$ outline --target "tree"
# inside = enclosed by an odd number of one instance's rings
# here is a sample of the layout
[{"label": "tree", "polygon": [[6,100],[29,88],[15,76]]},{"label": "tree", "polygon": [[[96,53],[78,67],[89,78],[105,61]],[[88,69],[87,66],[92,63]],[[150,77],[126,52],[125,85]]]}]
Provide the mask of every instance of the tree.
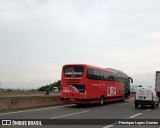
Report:
[{"label": "tree", "polygon": [[48,84],[50,85],[43,86],[39,88],[38,87],[38,91],[43,91],[47,90],[52,91],[53,89],[53,87],[58,87],[60,90],[60,86],[61,82],[60,80],[57,81],[53,83]]},{"label": "tree", "polygon": [[38,88],[38,91],[45,91],[46,90],[46,86],[41,86],[43,87]]}]

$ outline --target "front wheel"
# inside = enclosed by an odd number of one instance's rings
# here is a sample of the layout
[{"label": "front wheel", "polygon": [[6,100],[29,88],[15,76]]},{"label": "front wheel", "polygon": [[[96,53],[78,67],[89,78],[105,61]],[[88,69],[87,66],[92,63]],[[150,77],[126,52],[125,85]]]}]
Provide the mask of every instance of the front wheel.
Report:
[{"label": "front wheel", "polygon": [[156,107],[159,107],[159,101],[156,105]]},{"label": "front wheel", "polygon": [[135,108],[137,109],[138,108],[138,104],[135,103]]},{"label": "front wheel", "polygon": [[123,97],[123,100],[121,101],[125,102],[126,100],[125,94]]},{"label": "front wheel", "polygon": [[152,107],[150,108],[155,109],[155,104],[154,104],[150,106]]}]

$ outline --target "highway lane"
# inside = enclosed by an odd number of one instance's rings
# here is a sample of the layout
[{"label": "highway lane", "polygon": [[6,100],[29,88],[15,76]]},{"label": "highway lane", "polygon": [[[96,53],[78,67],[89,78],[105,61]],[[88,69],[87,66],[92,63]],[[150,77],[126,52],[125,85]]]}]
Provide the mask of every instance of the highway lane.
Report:
[{"label": "highway lane", "polygon": [[[160,108],[155,108],[157,109],[153,110],[149,107],[145,107],[137,109],[134,108],[134,104],[133,99],[132,97],[131,99],[125,102],[108,103],[103,106],[93,105],[95,106],[89,106],[83,107],[85,106],[80,107],[75,105],[69,105],[50,107],[46,108],[29,110],[16,112],[6,113],[0,113],[0,119],[160,119]],[[111,126],[101,125],[91,125],[85,126],[81,125],[75,127],[81,128],[89,127],[92,128],[117,128],[128,127],[128,125],[124,126],[120,125],[115,125],[114,122]],[[76,126],[55,125],[53,126],[38,126],[44,128],[45,127],[50,128],[52,127],[59,128],[63,127],[68,128],[76,128],[74,127]],[[148,126],[144,125],[142,126],[138,126],[143,128],[148,127],[150,127],[159,128],[160,126],[155,125],[153,126]],[[138,127],[134,125],[129,127]]]}]

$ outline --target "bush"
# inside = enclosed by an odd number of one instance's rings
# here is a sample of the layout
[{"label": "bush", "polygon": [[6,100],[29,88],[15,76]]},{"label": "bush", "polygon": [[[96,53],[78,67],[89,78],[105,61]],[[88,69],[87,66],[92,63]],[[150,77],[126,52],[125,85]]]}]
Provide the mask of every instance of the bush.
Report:
[{"label": "bush", "polygon": [[60,86],[61,82],[60,80],[57,81],[53,83],[48,84],[50,85],[43,86],[39,88],[38,87],[38,91],[43,91],[47,90],[52,91],[53,89],[53,87],[58,87],[60,90]]}]

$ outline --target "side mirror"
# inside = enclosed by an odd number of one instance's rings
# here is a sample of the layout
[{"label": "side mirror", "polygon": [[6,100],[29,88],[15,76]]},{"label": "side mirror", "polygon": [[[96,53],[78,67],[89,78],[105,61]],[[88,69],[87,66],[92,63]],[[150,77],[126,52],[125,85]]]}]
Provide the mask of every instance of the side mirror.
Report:
[{"label": "side mirror", "polygon": [[128,77],[130,83],[133,83],[133,79],[130,77]]}]

